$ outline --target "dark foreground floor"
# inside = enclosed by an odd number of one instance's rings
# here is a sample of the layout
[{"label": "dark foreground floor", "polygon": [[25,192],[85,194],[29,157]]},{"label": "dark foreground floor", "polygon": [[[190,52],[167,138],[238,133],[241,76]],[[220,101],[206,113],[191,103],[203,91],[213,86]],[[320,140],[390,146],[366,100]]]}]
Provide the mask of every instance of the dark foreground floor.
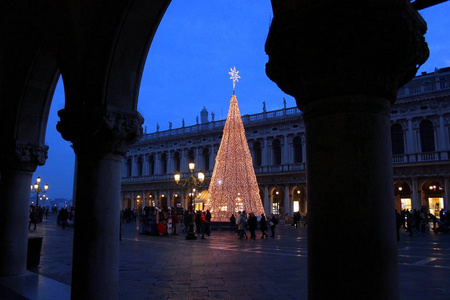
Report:
[{"label": "dark foreground floor", "polygon": [[[260,300],[269,299],[307,299],[307,249],[306,228],[301,226],[297,229],[286,226],[277,226],[276,237],[262,240],[258,231],[256,240],[238,240],[236,235],[225,231],[214,232],[208,239],[186,240],[184,234],[177,236],[152,236],[139,234],[139,226],[135,223],[124,224],[120,253],[120,299],[134,300],[179,299],[256,299]],[[0,277],[0,300],[61,300],[70,299],[73,228],[62,229],[56,225],[55,216],[50,216],[48,221],[39,224],[36,231],[30,229],[30,236],[43,236],[40,266],[20,276],[12,277]],[[450,234],[440,235],[431,233],[409,237],[403,232],[398,246],[400,281],[400,298],[405,300],[416,299],[439,300],[450,300]]]}]

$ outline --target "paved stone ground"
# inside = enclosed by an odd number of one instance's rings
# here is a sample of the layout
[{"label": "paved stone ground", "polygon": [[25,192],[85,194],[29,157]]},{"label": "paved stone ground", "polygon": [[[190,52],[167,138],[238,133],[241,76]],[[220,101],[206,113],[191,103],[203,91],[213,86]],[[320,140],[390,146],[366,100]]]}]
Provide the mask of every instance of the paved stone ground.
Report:
[{"label": "paved stone ground", "polygon": [[[184,234],[177,236],[153,236],[140,234],[137,223],[123,224],[122,241],[120,245],[120,299],[135,300],[182,299],[230,299],[243,300],[296,299],[300,300],[307,299],[307,248],[306,227],[296,229],[289,226],[277,226],[276,237],[262,240],[258,231],[258,240],[239,240],[236,235],[226,231],[214,232],[207,239],[186,240]],[[402,233],[398,248],[400,281],[400,299],[450,300],[450,234],[443,235],[431,233],[410,237]],[[50,285],[44,285],[42,279],[51,279],[60,289],[54,288],[53,298],[37,293],[18,296],[21,292],[16,290],[16,298],[12,297],[0,298],[5,299],[59,300],[70,299],[71,267],[73,228],[62,229],[55,224],[55,217],[51,216],[48,221],[39,224],[36,231],[30,230],[30,236],[44,236],[40,266],[28,273],[40,278],[34,285],[34,291],[50,289]],[[0,297],[8,288],[13,289],[11,283],[0,278]]]}]

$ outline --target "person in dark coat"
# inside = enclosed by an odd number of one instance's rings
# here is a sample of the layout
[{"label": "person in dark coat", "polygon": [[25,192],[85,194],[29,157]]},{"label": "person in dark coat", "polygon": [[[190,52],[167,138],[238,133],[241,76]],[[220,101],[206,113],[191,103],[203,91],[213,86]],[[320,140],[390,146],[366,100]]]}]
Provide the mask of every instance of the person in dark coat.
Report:
[{"label": "person in dark coat", "polygon": [[262,235],[261,239],[267,238],[268,237],[267,232],[267,221],[265,216],[263,212],[261,215],[260,224],[260,228]]},{"label": "person in dark coat", "polygon": [[232,232],[236,232],[236,219],[233,213],[230,218],[230,231]]},{"label": "person in dark coat", "polygon": [[201,211],[197,211],[195,214],[195,221],[196,229],[196,233],[199,234],[201,233],[201,228],[202,224],[201,219]]},{"label": "person in dark coat", "polygon": [[248,221],[248,225],[251,236],[251,239],[256,239],[255,230],[256,232],[257,224],[257,220],[256,216],[252,213],[250,213],[249,216]]},{"label": "person in dark coat", "polygon": [[29,214],[29,226],[28,230],[29,229],[31,228],[31,224],[34,224],[34,230],[36,230],[37,218],[36,210],[35,210],[34,206],[30,206],[31,210]]},{"label": "person in dark coat", "polygon": [[278,219],[274,216],[276,215],[272,214],[271,215],[269,222],[271,231],[271,237],[274,237],[275,230],[277,223],[278,225]]},{"label": "person in dark coat", "polygon": [[209,210],[206,210],[206,212],[205,217],[207,222],[205,226],[205,234],[208,236],[210,236],[211,232],[211,222],[212,216]]}]

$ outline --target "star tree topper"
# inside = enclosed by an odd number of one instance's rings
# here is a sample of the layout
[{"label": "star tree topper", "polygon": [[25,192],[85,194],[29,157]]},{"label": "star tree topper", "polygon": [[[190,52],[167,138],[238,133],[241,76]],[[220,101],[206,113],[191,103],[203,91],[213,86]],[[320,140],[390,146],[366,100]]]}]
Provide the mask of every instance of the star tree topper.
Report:
[{"label": "star tree topper", "polygon": [[230,72],[227,73],[231,75],[230,79],[234,80],[233,81],[233,95],[235,91],[235,83],[240,81],[237,79],[242,78],[238,75],[239,71],[236,71],[236,67],[232,68],[230,68]]}]

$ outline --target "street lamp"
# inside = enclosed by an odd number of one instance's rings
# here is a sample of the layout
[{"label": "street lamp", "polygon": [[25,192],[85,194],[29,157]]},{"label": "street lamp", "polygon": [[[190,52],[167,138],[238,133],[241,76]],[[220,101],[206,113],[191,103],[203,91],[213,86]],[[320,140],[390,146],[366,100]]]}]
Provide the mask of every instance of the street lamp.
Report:
[{"label": "street lamp", "polygon": [[194,222],[193,207],[193,202],[195,190],[194,187],[200,187],[205,179],[205,175],[203,172],[199,171],[196,178],[194,174],[195,163],[191,162],[189,164],[190,176],[183,180],[181,180],[181,174],[178,172],[174,174],[174,178],[176,183],[180,186],[189,186],[189,194],[188,194],[190,202],[188,208],[188,212],[187,216],[189,225],[187,234],[186,239],[195,239],[197,238],[194,232],[193,227]]},{"label": "street lamp", "polygon": [[49,186],[48,184],[45,184],[43,190],[40,186],[41,178],[39,177],[36,178],[36,183],[33,185],[31,185],[31,191],[32,193],[36,193],[36,207],[39,207],[39,193],[41,193],[43,194],[48,190]]}]

